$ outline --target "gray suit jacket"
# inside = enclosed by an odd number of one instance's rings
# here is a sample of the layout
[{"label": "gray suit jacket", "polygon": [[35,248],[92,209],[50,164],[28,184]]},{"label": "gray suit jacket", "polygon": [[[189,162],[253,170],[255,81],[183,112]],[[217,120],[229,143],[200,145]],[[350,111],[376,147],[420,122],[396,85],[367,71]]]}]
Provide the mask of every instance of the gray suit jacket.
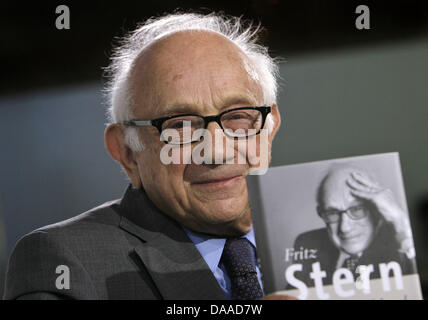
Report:
[{"label": "gray suit jacket", "polygon": [[[121,200],[111,201],[71,219],[35,230],[19,240],[10,258],[6,278],[4,299],[227,299],[221,288],[199,252],[178,223],[161,213],[147,197],[144,191],[134,189],[130,186]],[[55,274],[58,265],[66,265],[70,271],[70,289],[60,289],[56,288],[56,280],[62,274]]]}]

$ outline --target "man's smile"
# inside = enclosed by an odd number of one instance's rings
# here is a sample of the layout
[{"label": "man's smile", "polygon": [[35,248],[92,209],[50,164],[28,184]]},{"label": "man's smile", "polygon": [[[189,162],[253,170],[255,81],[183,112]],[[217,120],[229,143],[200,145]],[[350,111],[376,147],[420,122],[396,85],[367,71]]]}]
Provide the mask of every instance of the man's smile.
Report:
[{"label": "man's smile", "polygon": [[340,234],[339,237],[342,241],[350,242],[354,242],[359,241],[362,236],[363,235],[359,233],[357,234]]},{"label": "man's smile", "polygon": [[212,190],[222,188],[230,188],[234,187],[243,180],[244,176],[242,175],[236,175],[238,176],[226,177],[222,178],[222,177],[210,179],[198,182],[192,183],[193,186],[212,189]]}]

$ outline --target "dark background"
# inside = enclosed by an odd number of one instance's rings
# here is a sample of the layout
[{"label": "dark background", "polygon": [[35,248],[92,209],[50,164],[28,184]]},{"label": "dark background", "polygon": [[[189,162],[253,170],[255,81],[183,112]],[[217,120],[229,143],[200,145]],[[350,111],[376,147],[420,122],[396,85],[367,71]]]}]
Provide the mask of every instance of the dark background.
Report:
[{"label": "dark background", "polygon": [[[178,9],[185,11],[191,9],[204,13],[220,11],[260,22],[265,28],[261,36],[262,43],[268,46],[272,55],[282,57],[286,62],[281,65],[282,87],[279,98],[283,124],[274,145],[273,166],[373,153],[396,151],[400,152],[411,220],[414,231],[419,270],[426,295],[428,281],[427,228],[428,176],[426,172],[428,136],[428,75],[428,1],[304,1],[252,0],[246,1],[107,1],[76,2],[72,1],[4,2],[0,5],[1,64],[0,91],[0,211],[4,221],[3,247],[0,255],[0,289],[1,293],[4,261],[19,238],[35,228],[65,219],[113,198],[119,198],[127,183],[125,176],[103,149],[105,114],[101,91],[103,83],[102,68],[107,66],[114,38],[119,37],[145,19]],[[55,29],[55,8],[62,4],[68,5],[71,13],[71,30]],[[371,30],[355,29],[355,9],[360,3],[370,7]]]},{"label": "dark background", "polygon": [[[310,1],[306,0],[294,1],[267,0],[227,1],[149,1],[87,1],[83,2],[69,1],[17,2],[4,1],[0,6],[1,51],[3,75],[1,82],[1,93],[18,92],[39,88],[80,83],[85,80],[100,80],[100,67],[108,65],[108,56],[111,49],[112,39],[135,27],[137,23],[147,18],[180,9],[184,11],[193,9],[201,12],[222,11],[228,14],[240,16],[260,22],[267,28],[262,42],[270,47],[273,54],[295,55],[337,48],[372,45],[384,42],[408,40],[415,37],[426,35],[428,31],[428,1]],[[368,32],[360,32],[355,27],[355,8],[360,4],[369,5],[372,21],[372,29]],[[55,28],[55,7],[61,4],[69,5],[71,13],[71,30],[60,31]]]}]

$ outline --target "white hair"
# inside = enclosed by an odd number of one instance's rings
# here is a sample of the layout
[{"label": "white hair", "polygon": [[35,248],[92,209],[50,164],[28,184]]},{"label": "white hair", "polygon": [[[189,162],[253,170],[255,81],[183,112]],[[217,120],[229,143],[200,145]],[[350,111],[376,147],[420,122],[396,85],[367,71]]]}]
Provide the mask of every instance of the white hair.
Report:
[{"label": "white hair", "polygon": [[[247,70],[250,74],[260,85],[262,89],[264,104],[270,105],[276,101],[277,90],[278,66],[277,61],[269,56],[267,48],[256,43],[260,26],[255,27],[251,24],[245,27],[240,17],[228,17],[214,13],[206,15],[193,13],[177,13],[155,18],[150,18],[127,36],[122,39],[121,43],[113,52],[110,65],[105,69],[110,79],[105,90],[108,100],[108,116],[110,123],[119,123],[133,119],[133,97],[129,79],[134,63],[144,49],[162,37],[178,32],[189,30],[205,30],[219,33],[237,45],[247,56],[251,65]],[[134,151],[141,151],[145,148],[141,143],[135,127],[127,127],[125,134],[125,142]],[[266,123],[270,132],[273,128],[273,120],[270,114]]]}]

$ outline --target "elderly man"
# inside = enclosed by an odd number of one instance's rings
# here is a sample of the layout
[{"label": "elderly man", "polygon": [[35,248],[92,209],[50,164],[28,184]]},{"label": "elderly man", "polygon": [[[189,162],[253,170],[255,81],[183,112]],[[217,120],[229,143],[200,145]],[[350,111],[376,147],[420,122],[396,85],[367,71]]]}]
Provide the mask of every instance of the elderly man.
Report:
[{"label": "elderly man", "polygon": [[295,250],[304,249],[310,249],[315,254],[312,258],[294,262],[303,264],[303,272],[296,273],[296,277],[303,281],[309,286],[313,286],[314,282],[309,273],[312,271],[311,265],[315,262],[319,262],[322,270],[326,272],[326,276],[323,280],[324,285],[331,284],[334,271],[339,268],[346,268],[352,272],[356,281],[361,274],[357,269],[359,265],[367,266],[371,264],[374,268],[370,273],[370,279],[380,278],[379,263],[399,262],[402,274],[416,273],[415,260],[415,255],[409,219],[405,211],[398,205],[389,189],[385,189],[380,186],[365,171],[350,165],[335,165],[327,174],[321,182],[318,190],[317,199],[318,205],[317,209],[319,217],[326,223],[326,228],[310,231],[298,236],[295,242]]},{"label": "elderly man", "polygon": [[[111,123],[105,131],[105,144],[109,153],[122,167],[131,183],[121,200],[109,202],[71,219],[36,230],[19,241],[9,261],[5,294],[6,299],[253,299],[263,297],[260,272],[256,258],[255,243],[245,177],[258,166],[250,161],[232,161],[240,154],[251,154],[238,149],[238,140],[256,141],[256,153],[260,153],[266,144],[269,160],[271,143],[280,125],[280,117],[276,103],[276,65],[265,48],[256,44],[253,29],[242,29],[239,19],[213,15],[175,14],[149,20],[132,33],[114,53],[110,67],[111,81],[109,86]],[[211,140],[208,150],[205,144],[205,161],[199,164],[188,158],[189,151]],[[166,164],[161,156],[165,147],[181,151],[178,161]],[[269,131],[264,142],[261,138],[261,130]],[[206,161],[207,151],[213,161]],[[178,135],[167,135],[170,129]],[[190,129],[188,137],[182,132]],[[209,134],[216,139],[208,140]]]}]

